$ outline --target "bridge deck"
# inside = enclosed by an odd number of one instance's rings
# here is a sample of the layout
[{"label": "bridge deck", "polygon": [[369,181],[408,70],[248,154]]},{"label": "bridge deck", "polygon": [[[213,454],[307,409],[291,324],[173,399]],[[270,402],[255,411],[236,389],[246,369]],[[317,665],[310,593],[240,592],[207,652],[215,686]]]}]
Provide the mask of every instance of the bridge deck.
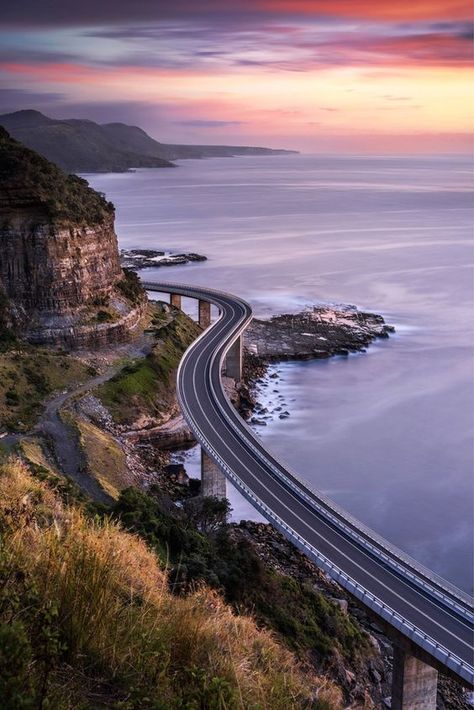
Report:
[{"label": "bridge deck", "polygon": [[220,318],[193,343],[183,357],[178,374],[178,396],[185,416],[201,444],[229,478],[264,516],[344,587],[431,657],[448,668],[466,683],[474,685],[473,654],[474,616],[471,598],[416,562],[361,524],[322,495],[312,489],[267,451],[232,406],[224,393],[221,380],[221,366],[226,352],[251,319],[251,309],[244,301],[220,292],[177,284],[143,282],[147,290],[176,293],[212,302],[219,307]]}]

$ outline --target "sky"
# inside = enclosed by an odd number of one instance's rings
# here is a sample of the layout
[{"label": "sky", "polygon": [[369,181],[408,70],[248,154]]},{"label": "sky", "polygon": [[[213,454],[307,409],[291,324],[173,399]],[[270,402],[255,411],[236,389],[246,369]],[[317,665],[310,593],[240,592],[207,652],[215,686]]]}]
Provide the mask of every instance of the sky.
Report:
[{"label": "sky", "polygon": [[472,3],[459,0],[44,0],[16,0],[2,7],[0,34],[0,112],[34,108],[56,118],[86,118],[100,122],[120,121],[141,126],[156,139],[167,142],[246,144],[297,149],[305,152],[360,153],[463,152],[471,150],[474,105]]}]

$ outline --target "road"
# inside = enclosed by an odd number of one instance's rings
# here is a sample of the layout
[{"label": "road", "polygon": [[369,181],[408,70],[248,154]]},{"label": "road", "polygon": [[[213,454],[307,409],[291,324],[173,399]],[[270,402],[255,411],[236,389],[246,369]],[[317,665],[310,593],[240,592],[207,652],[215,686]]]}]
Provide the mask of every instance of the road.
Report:
[{"label": "road", "polygon": [[421,565],[359,522],[301,479],[267,450],[230,403],[223,390],[221,374],[226,352],[250,322],[252,315],[250,306],[239,298],[217,291],[178,284],[146,282],[142,284],[149,291],[174,293],[211,302],[218,307],[220,316],[189,348],[182,358],[177,377],[178,397],[185,417],[204,449],[219,465],[227,477],[268,520],[343,587],[422,650],[469,685],[474,685],[474,618],[473,599]]}]

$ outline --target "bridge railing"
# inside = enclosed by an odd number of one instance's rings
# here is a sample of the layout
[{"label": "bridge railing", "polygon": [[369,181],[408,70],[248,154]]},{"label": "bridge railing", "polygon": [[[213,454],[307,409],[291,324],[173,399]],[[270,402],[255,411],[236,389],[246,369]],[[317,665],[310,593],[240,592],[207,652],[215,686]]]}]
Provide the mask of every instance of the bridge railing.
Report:
[{"label": "bridge railing", "polygon": [[359,584],[304,539],[269,508],[244,484],[240,478],[216,452],[210,444],[202,435],[196,423],[190,415],[190,423],[200,443],[228,477],[254,507],[258,510],[286,537],[345,589],[364,604],[370,608],[386,621],[445,666],[453,671],[471,685],[474,685],[474,675],[472,667],[429,636],[423,633],[414,625]]},{"label": "bridge railing", "polygon": [[[222,406],[211,381],[215,401],[222,414],[237,434],[243,424],[249,435],[246,439],[246,444],[272,471],[281,480],[318,512],[366,549],[428,592],[433,594],[468,620],[473,621],[473,613],[464,605],[470,603],[470,599],[459,590],[449,585],[442,579],[418,563],[411,557],[395,546],[391,544],[341,508],[319,491],[311,488],[311,486],[274,455],[270,455],[259,443],[254,444],[255,434],[241,418],[236,422],[237,415],[222,386],[222,392],[229,403],[228,409]],[[220,368],[227,349],[225,345],[220,355],[216,353],[215,358],[220,357]],[[378,542],[375,546],[367,537],[372,538]],[[426,582],[420,575],[426,576],[432,583]],[[454,598],[458,599],[461,603],[456,602]],[[279,469],[274,463],[279,463]]]},{"label": "bridge railing", "polygon": [[[249,489],[203,437],[197,424],[188,409],[178,385],[178,399],[182,409],[197,438],[205,449],[248,500],[284,534],[348,591],[435,658],[469,683],[474,685],[474,675],[472,667],[431,638],[360,585],[319,552],[275,514]],[[445,595],[407,568],[407,564],[417,570],[415,561],[398,549],[382,539],[342,510],[338,510],[330,500],[313,490],[294,473],[285,474],[287,467],[274,458],[253,443],[255,435],[243,421],[238,424],[247,428],[249,435],[246,439],[246,443],[286,485],[290,487],[320,514],[324,516],[375,555],[424,588],[460,613],[467,614],[467,609],[453,601],[453,590],[445,589],[450,596]],[[226,297],[243,308],[242,320],[227,336],[214,353],[211,362],[211,371],[215,360],[219,356],[219,372],[226,352],[251,320],[251,309],[245,302],[230,295],[213,290],[209,290],[216,299],[211,299],[219,308],[219,297]],[[144,281],[144,288],[166,292],[178,287],[184,295],[205,298],[209,291],[178,284],[156,284]],[[235,413],[225,394],[219,377],[221,392],[229,405],[227,409],[222,407],[211,380],[211,386],[216,404],[226,420],[237,433],[241,433],[233,417]],[[379,546],[371,544],[365,537],[354,530],[354,525],[363,532],[376,538]],[[205,330],[186,352],[193,350],[200,340],[209,334]],[[186,353],[182,358],[178,371],[178,384],[182,367],[186,359]],[[321,501],[321,503],[306,492],[306,488]],[[433,583],[440,587],[439,580],[433,577]],[[426,576],[430,572],[422,567],[422,574]],[[399,564],[394,556],[400,558],[404,564]],[[275,463],[279,464],[283,470],[279,470]],[[347,518],[347,526],[341,518]],[[388,555],[379,547],[385,547]],[[329,511],[333,508],[335,515]],[[460,601],[465,601],[461,596]]]}]

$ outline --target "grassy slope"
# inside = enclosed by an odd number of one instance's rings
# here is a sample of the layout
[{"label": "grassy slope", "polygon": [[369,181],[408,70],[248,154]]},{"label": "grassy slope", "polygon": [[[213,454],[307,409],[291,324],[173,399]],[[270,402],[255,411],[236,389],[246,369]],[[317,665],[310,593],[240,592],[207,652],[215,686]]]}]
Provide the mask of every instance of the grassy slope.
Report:
[{"label": "grassy slope", "polygon": [[81,361],[70,356],[43,349],[21,344],[14,350],[0,353],[0,427],[22,431],[26,430],[34,424],[41,412],[45,398],[55,391],[77,384],[91,376],[90,368]]},{"label": "grassy slope", "polygon": [[76,417],[72,422],[79,435],[79,445],[84,455],[88,473],[96,479],[103,490],[113,498],[118,499],[120,491],[128,487],[131,482],[130,475],[127,470],[126,457],[123,450],[114,438],[108,433],[103,431],[93,424]]},{"label": "grassy slope", "polygon": [[204,586],[185,596],[174,596],[169,592],[167,576],[154,553],[136,536],[125,532],[108,519],[100,523],[86,516],[78,506],[66,506],[48,483],[32,475],[21,461],[9,459],[0,466],[0,528],[2,536],[0,563],[0,694],[5,710],[42,707],[67,708],[151,708],[158,710],[178,708],[228,708],[328,708],[340,706],[338,692],[323,680],[301,671],[293,656],[248,617],[235,615],[216,593]]},{"label": "grassy slope", "polygon": [[99,387],[96,393],[103,403],[110,411],[115,421],[121,424],[131,424],[143,417],[161,418],[165,416],[174,402],[174,377],[183,352],[200,333],[199,326],[182,313],[178,312],[172,321],[160,326],[159,316],[155,322],[158,340],[148,358],[136,360],[127,365],[113,378]]},{"label": "grassy slope", "polygon": [[246,610],[254,614],[258,621],[279,634],[283,642],[301,657],[314,659],[318,666],[329,667],[343,658],[355,669],[374,654],[366,634],[339,607],[310,586],[278,572],[262,562],[250,544],[243,540],[235,539],[227,527],[220,528],[217,534],[203,535],[190,523],[185,509],[193,500],[185,502],[184,510],[170,508],[157,486],[152,486],[147,493],[131,488],[122,492],[113,513],[128,529],[139,534],[162,555],[166,554],[171,564],[174,581],[178,588],[189,588],[203,580],[208,584],[222,591],[227,601],[237,609]]}]

